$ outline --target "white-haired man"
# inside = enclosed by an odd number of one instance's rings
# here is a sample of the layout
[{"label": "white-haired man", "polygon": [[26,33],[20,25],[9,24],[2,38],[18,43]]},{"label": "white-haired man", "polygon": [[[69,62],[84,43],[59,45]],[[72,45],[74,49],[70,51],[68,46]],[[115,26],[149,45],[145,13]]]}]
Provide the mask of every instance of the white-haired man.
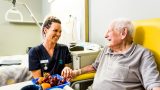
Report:
[{"label": "white-haired man", "polygon": [[[113,20],[109,26],[106,33],[105,38],[106,38],[108,42],[106,46],[96,59],[94,63],[91,65],[85,67],[78,70],[73,70],[72,72],[72,76],[76,76],[85,73],[93,71],[96,71],[96,73],[92,87],[93,90],[160,90],[160,77],[159,73],[157,69],[157,66],[155,62],[155,59],[152,53],[147,49],[140,45],[133,43],[133,39],[132,35],[134,28],[133,24],[130,20],[121,18],[122,19],[119,19]],[[65,77],[70,76],[66,74],[65,74],[61,74]]]}]

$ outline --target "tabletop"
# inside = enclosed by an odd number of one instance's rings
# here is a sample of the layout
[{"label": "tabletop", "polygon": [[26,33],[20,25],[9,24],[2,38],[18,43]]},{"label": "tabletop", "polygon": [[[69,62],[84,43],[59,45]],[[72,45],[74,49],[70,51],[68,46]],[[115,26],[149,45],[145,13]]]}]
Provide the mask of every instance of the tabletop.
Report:
[{"label": "tabletop", "polygon": [[21,90],[21,88],[27,85],[32,85],[33,84],[32,81],[24,81],[26,82],[22,82],[9,85],[3,86],[0,87],[0,90]]}]

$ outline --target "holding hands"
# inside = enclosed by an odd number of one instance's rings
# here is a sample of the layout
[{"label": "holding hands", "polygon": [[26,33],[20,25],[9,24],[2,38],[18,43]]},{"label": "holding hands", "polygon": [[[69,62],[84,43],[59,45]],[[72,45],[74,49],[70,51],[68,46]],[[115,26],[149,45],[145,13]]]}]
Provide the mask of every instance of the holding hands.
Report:
[{"label": "holding hands", "polygon": [[65,79],[66,77],[66,80],[70,81],[72,79],[77,76],[81,74],[81,69],[76,70],[72,70],[72,69],[68,67],[64,67],[64,68],[61,73],[61,77],[62,75]]}]

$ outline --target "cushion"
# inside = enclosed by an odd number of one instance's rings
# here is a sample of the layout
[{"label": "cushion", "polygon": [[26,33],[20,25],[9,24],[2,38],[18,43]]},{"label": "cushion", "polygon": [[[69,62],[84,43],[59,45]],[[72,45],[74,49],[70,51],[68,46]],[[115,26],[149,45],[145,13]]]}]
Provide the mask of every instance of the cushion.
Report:
[{"label": "cushion", "polygon": [[160,71],[160,18],[156,18],[152,19],[142,20],[137,20],[133,21],[134,25],[135,25],[134,38],[134,42],[135,42],[142,45],[147,48],[151,50],[155,56],[156,62],[158,64],[158,68]]}]

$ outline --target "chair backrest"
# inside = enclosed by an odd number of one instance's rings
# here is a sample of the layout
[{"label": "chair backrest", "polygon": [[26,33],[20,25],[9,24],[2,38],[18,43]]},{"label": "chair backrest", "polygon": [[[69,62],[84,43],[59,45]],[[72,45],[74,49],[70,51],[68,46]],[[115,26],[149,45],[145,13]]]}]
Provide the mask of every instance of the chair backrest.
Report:
[{"label": "chair backrest", "polygon": [[142,45],[147,48],[151,50],[155,56],[157,65],[160,72],[160,18],[156,18],[154,19],[143,20],[139,20],[133,21],[133,22],[135,26],[134,38],[134,42]]}]

